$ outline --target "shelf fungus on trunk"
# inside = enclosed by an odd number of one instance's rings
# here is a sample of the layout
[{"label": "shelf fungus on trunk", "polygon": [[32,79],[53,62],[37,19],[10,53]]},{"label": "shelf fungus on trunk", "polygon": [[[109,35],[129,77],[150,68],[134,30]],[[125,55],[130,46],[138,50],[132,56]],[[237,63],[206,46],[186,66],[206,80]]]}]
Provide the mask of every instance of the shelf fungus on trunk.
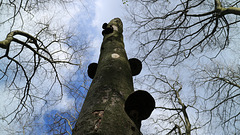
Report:
[{"label": "shelf fungus on trunk", "polygon": [[135,58],[131,58],[130,60],[129,58],[130,69],[131,67],[132,76],[136,76],[137,75],[141,72],[142,68],[142,62],[139,60]]},{"label": "shelf fungus on trunk", "polygon": [[113,26],[111,25],[106,24],[108,23],[104,23],[102,26],[103,29],[102,34],[103,36],[107,34],[109,34],[113,32]]},{"label": "shelf fungus on trunk", "polygon": [[92,79],[93,79],[96,73],[97,68],[98,64],[96,63],[91,63],[88,67],[87,73],[88,71],[88,76]]},{"label": "shelf fungus on trunk", "polygon": [[[132,76],[136,76],[137,75],[141,72],[142,68],[142,62],[139,60],[135,58],[132,58],[128,60],[130,65]],[[92,79],[93,79],[96,73],[97,68],[98,64],[96,63],[92,63],[88,66],[88,70],[87,73],[88,71],[88,76]],[[110,56],[113,58],[117,58],[121,57],[116,53],[114,53]]]},{"label": "shelf fungus on trunk", "polygon": [[146,91],[140,90],[138,90],[129,95],[126,101],[125,102],[125,111],[128,115],[133,121],[140,130],[141,125],[141,121],[147,119],[151,114],[155,107],[155,101],[153,97]]}]

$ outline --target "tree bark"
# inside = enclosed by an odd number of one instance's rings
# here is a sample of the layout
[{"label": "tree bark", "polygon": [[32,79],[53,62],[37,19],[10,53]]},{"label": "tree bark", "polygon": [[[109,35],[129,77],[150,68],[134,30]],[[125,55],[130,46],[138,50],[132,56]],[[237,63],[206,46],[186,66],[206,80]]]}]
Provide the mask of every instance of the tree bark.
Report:
[{"label": "tree bark", "polygon": [[126,53],[124,47],[123,38],[122,31],[123,33],[123,28],[121,20],[119,18],[115,18],[109,22],[107,26],[113,28],[113,32],[105,34],[101,47],[100,57],[98,63],[97,70],[90,87],[78,119],[74,129],[73,130],[73,135],[137,135],[141,135],[140,131],[128,116],[124,110],[124,104],[128,96],[134,91],[133,86],[132,75],[131,70]]}]

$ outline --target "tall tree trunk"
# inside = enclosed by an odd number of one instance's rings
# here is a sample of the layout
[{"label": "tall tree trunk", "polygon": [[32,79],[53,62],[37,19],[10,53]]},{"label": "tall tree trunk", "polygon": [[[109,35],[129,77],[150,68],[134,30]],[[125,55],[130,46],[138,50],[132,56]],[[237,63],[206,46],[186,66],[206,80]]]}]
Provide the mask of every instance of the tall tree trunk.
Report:
[{"label": "tall tree trunk", "polygon": [[103,26],[105,30],[103,32],[104,38],[101,47],[101,51],[99,61],[97,67],[96,73],[94,77],[86,98],[77,122],[73,131],[73,135],[87,135],[91,134],[98,135],[141,135],[139,129],[129,117],[126,113],[124,109],[124,104],[128,96],[134,91],[133,86],[132,75],[131,70],[126,53],[124,48],[123,37],[122,33],[123,31],[122,21],[118,18],[114,18],[116,19],[111,20],[107,25]]}]

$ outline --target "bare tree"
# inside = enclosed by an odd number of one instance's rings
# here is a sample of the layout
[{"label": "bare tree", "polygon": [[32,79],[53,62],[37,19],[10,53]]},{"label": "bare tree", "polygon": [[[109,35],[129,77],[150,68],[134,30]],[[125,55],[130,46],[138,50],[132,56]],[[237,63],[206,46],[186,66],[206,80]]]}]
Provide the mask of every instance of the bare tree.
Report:
[{"label": "bare tree", "polygon": [[82,105],[88,91],[88,88],[91,81],[89,77],[88,78],[85,71],[87,70],[86,68],[82,68],[82,69],[77,72],[79,72],[85,76],[80,78],[79,77],[78,81],[73,84],[72,83],[68,83],[66,87],[67,87],[68,91],[68,96],[74,99],[72,104],[70,108],[66,110],[62,111],[61,110],[59,111],[55,110],[47,113],[46,115],[45,113],[45,118],[47,122],[43,128],[45,128],[44,130],[49,134],[67,134],[71,135],[72,133],[72,131],[77,121],[78,116],[82,107]]},{"label": "bare tree", "polygon": [[[231,67],[214,62],[211,66],[205,66],[205,68],[198,68],[196,77],[194,81],[195,86],[195,93],[197,93],[196,97],[197,97],[199,104],[200,102],[202,107],[200,113],[205,114],[205,121],[208,126],[209,131],[222,131],[226,134],[239,134],[240,130],[239,126],[240,122],[239,118],[240,114],[239,108],[240,102],[239,103],[240,93],[239,91],[240,87],[239,82],[240,84],[239,68]],[[204,87],[204,92],[200,92],[199,90],[203,90]]]},{"label": "bare tree", "polygon": [[[43,18],[43,20],[33,20],[39,17],[37,13],[43,9],[47,8],[53,1],[37,1],[21,0],[19,1],[1,1],[0,6],[1,16],[0,27],[3,28],[1,32],[1,37],[5,36],[7,37],[0,42],[0,79],[1,91],[9,93],[9,97],[2,98],[4,99],[7,105],[2,108],[6,111],[0,114],[0,119],[9,124],[10,124],[14,121],[21,123],[24,125],[23,129],[33,126],[34,122],[29,121],[39,119],[40,113],[47,110],[47,108],[60,102],[63,96],[63,94],[70,86],[68,84],[75,80],[73,79],[81,68],[81,59],[84,54],[83,50],[86,50],[88,44],[82,36],[83,35],[78,33],[74,34],[73,31],[62,26],[54,25],[52,23],[53,17],[47,18]],[[55,2],[63,6],[71,1],[55,1]]]},{"label": "bare tree", "polygon": [[[178,79],[174,80],[167,79],[167,76],[163,75],[147,75],[144,77],[144,81],[140,81],[144,87],[145,87],[155,95],[156,95],[157,99],[156,99],[159,104],[155,109],[158,113],[149,122],[150,125],[156,127],[157,131],[153,134],[163,134],[170,135],[175,134],[180,135],[184,134],[189,135],[197,132],[197,130],[202,127],[196,123],[199,123],[199,118],[198,114],[193,116],[197,119],[190,119],[194,117],[190,115],[192,115],[194,111],[194,113],[199,112],[198,108],[195,107],[196,102],[195,101],[194,103],[195,99],[191,100],[183,100],[184,98],[182,95],[184,92],[182,85]],[[163,88],[160,91],[159,88]]]},{"label": "bare tree", "polygon": [[[184,120],[184,104],[187,108],[187,112],[191,127],[191,134],[208,134],[212,133],[233,134],[239,134],[239,109],[238,111],[239,104],[238,69],[238,65],[232,65],[230,69],[228,61],[217,64],[212,61],[231,45],[234,45],[234,41],[235,35],[238,35],[239,9],[240,1],[236,0],[197,0],[185,0],[175,1],[167,0],[163,1],[157,0],[139,0],[141,1],[128,2],[130,17],[132,24],[129,28],[134,30],[132,36],[137,37],[140,44],[138,52],[138,56],[142,58],[149,70],[146,76],[150,76],[149,80],[145,79],[139,80],[143,87],[148,87],[149,90],[158,91],[156,93],[164,105],[159,108],[174,112],[179,112],[174,115],[171,115],[175,113],[167,113],[168,115],[156,118],[152,121],[161,126],[158,131],[164,134],[170,133],[173,134],[176,130],[176,134],[187,134],[187,130],[183,128],[188,121],[180,121],[185,124],[176,123],[175,117],[182,113],[182,120]],[[191,69],[184,74],[192,74],[192,85],[190,88],[190,82],[184,81],[186,75],[179,75],[180,80],[170,84],[169,77],[174,77],[169,71],[173,68]],[[165,122],[171,123],[171,129],[166,125],[161,124]],[[168,89],[174,89],[179,92],[174,94],[174,91],[168,92]],[[202,60],[202,56],[206,57],[211,61]],[[168,78],[162,79],[161,74],[165,74]],[[178,94],[183,104],[182,105],[177,97]],[[167,65],[169,69],[163,68]],[[162,85],[167,83],[167,87]],[[161,113],[166,114],[166,110]],[[179,126],[181,130],[177,130]],[[188,95],[186,98],[184,95]]]},{"label": "bare tree", "polygon": [[237,33],[234,30],[238,29],[237,25],[239,21],[240,10],[239,7],[240,2],[236,0],[186,0],[181,0],[177,1],[173,0],[141,0],[139,1],[135,1],[131,4],[133,8],[129,8],[130,18],[133,25],[129,27],[134,28],[133,34],[136,36],[140,43],[139,50],[139,55],[144,60],[149,59],[149,63],[154,60],[155,65],[164,64],[171,65],[175,65],[183,61],[191,56],[195,56],[202,52],[213,52],[210,57],[215,57],[225,48],[229,45],[230,39]]},{"label": "bare tree", "polygon": [[[186,76],[176,75],[177,79],[172,80],[168,78],[175,78],[171,71],[166,72],[162,69],[156,72],[164,73],[168,76],[157,73],[152,73],[149,75],[145,75],[142,80],[138,80],[141,85],[153,93],[154,93],[158,100],[157,99],[158,106],[156,110],[161,110],[152,117],[152,121],[150,121],[151,126],[155,126],[157,130],[154,134],[203,134],[240,134],[239,125],[239,95],[240,97],[239,88],[239,64],[228,64],[222,61],[218,62],[211,60],[211,62],[207,61],[208,65],[197,65],[197,69],[190,67],[194,69],[191,75],[191,78],[186,80]],[[185,66],[180,68],[186,68]]]}]

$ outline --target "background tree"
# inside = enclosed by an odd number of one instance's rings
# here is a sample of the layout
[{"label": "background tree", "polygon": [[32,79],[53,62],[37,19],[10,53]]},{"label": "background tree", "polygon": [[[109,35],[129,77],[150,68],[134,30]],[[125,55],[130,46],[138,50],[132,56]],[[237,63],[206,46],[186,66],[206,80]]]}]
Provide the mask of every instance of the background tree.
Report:
[{"label": "background tree", "polygon": [[[87,72],[86,74],[87,69],[86,67],[82,67],[80,71],[77,71],[84,75],[84,77],[80,77],[79,76],[78,81],[68,81],[71,82],[75,82],[73,83],[68,83],[66,87],[68,88],[68,96],[70,96],[73,100],[74,98],[72,106],[66,110],[61,111],[53,110],[52,112],[48,113],[45,115],[46,123],[42,128],[44,130],[46,130],[46,133],[51,134],[66,134],[71,135],[72,133],[72,131],[77,121],[77,119],[81,110],[83,102],[83,99],[85,99],[87,91],[91,81],[90,80],[88,77]],[[78,85],[77,87],[75,83],[79,84]]]},{"label": "background tree", "polygon": [[[152,118],[151,122],[149,122],[154,124],[150,126],[155,126],[158,130],[153,134],[184,134],[189,135],[194,132],[199,128],[197,124],[198,120],[198,119],[194,120],[190,119],[191,117],[188,111],[191,110],[199,111],[194,107],[195,103],[195,102],[185,104],[183,100],[182,99],[182,86],[179,81],[178,79],[174,80],[167,79],[167,76],[163,75],[156,76],[154,75],[146,75],[144,77],[143,85],[147,87],[150,92],[151,90],[153,94],[157,97],[156,100],[157,100],[159,105],[156,107],[157,113],[157,119]],[[159,86],[165,88],[160,91]],[[151,81],[152,83],[147,83],[150,82]],[[149,126],[151,125],[146,125]]]},{"label": "background tree", "polygon": [[239,67],[231,65],[231,67],[222,64],[218,62],[213,62],[211,65],[205,66],[202,68],[197,69],[196,78],[194,81],[195,87],[195,91],[200,87],[205,88],[205,94],[195,94],[196,98],[201,105],[202,109],[200,113],[205,114],[205,120],[204,120],[210,131],[215,131],[222,130],[226,134],[236,134],[240,133],[240,127],[239,129],[240,122],[239,117],[240,113],[239,109],[239,98],[240,94],[239,89],[240,89],[239,84]]},{"label": "background tree", "polygon": [[[229,64],[229,59],[225,54],[227,49],[230,55],[235,49],[237,55],[230,56],[238,56],[238,41],[236,40],[238,33],[239,9],[238,11],[239,1],[215,0],[187,0],[181,1],[165,0],[137,0],[139,1],[127,2],[133,23],[129,27],[134,31],[132,36],[137,38],[140,44],[138,55],[144,62],[143,77],[139,76],[134,79],[136,88],[148,90],[154,94],[156,98],[159,98],[155,112],[158,113],[158,117],[153,117],[152,121],[153,125],[146,127],[148,128],[157,127],[157,131],[152,134],[187,134],[191,129],[191,134],[211,134],[217,133],[239,134],[239,112],[237,108],[239,104],[238,83],[238,60]],[[46,129],[41,120],[38,110],[44,112],[58,103],[68,96],[81,97],[80,100],[85,96],[86,92],[80,93],[77,89],[86,86],[81,78],[82,72],[79,67],[82,63],[77,60],[85,53],[77,50],[84,50],[87,44],[78,44],[83,42],[86,37],[82,36],[76,38],[80,33],[73,34],[72,30],[53,22],[57,15],[48,15],[43,17],[42,13],[47,10],[54,9],[60,5],[69,4],[68,1],[36,1],[22,0],[18,1],[0,1],[1,20],[0,27],[1,30],[0,41],[12,41],[10,45],[1,42],[0,55],[0,88],[5,88],[1,93],[12,97],[6,96],[2,96],[2,100],[9,103],[0,114],[1,120],[9,123],[13,120],[21,126],[21,130],[13,132],[11,127],[3,127],[12,134],[17,133],[39,133],[41,129]],[[78,111],[81,101],[78,106],[73,105],[67,109],[75,111],[55,110],[42,117],[48,120],[48,130],[52,133],[71,133],[69,123],[74,124],[75,119],[73,114]],[[5,40],[8,33],[11,40]],[[68,62],[79,65],[70,66]],[[82,83],[73,83],[78,79]],[[17,111],[15,104],[17,102],[19,106]],[[27,84],[25,80],[29,80],[31,84]],[[227,62],[222,61],[223,55]],[[75,72],[68,72],[64,74],[66,70]],[[68,20],[65,15],[63,20]],[[52,6],[53,3],[58,6]],[[36,129],[35,127],[43,127]]]},{"label": "background tree", "polygon": [[[168,0],[164,1],[156,0],[142,0],[140,1],[128,2],[130,15],[129,19],[131,23],[129,29],[133,30],[132,37],[137,39],[140,45],[137,54],[141,58],[148,70],[142,78],[136,79],[139,83],[140,87],[145,87],[159,98],[159,107],[160,111],[158,117],[153,118],[152,123],[158,126],[156,132],[175,134],[189,134],[186,126],[187,122],[184,115],[184,104],[186,107],[185,111],[189,119],[191,134],[213,134],[217,133],[228,134],[239,134],[239,120],[236,118],[240,116],[237,108],[239,103],[238,70],[239,63],[238,44],[237,37],[239,29],[239,5],[240,1],[210,0],[188,0],[174,1]],[[169,122],[170,124],[163,125],[164,122]],[[178,94],[183,104],[179,101]],[[171,80],[178,80],[172,82]]]},{"label": "background tree", "polygon": [[[183,61],[191,56],[195,56],[199,53],[210,50],[211,54],[211,57],[217,56],[221,51],[229,45],[230,39],[234,37],[238,29],[237,24],[239,21],[238,15],[240,14],[239,5],[239,1],[211,0],[187,0],[179,1],[163,0],[165,1],[157,0],[141,0],[132,2],[133,7],[139,7],[129,9],[129,13],[131,14],[130,19],[133,23],[134,33],[138,40],[139,38],[140,45],[138,54],[144,60],[154,60],[154,63],[171,65],[175,65]],[[149,57],[149,55],[157,55],[160,57]],[[142,14],[138,14],[140,10]]]},{"label": "background tree", "polygon": [[[71,3],[67,1],[39,1],[21,0],[19,1],[1,1],[0,4],[1,19],[0,24],[1,33],[0,50],[0,90],[3,95],[2,101],[6,104],[1,104],[1,112],[0,117],[6,124],[19,123],[14,126],[22,126],[22,132],[30,132],[35,123],[41,116],[41,114],[61,101],[64,97],[66,92],[71,93],[71,90],[77,92],[76,87],[79,88],[82,83],[73,85],[76,76],[80,74],[80,70],[82,65],[81,59],[83,56],[88,44],[83,34],[74,31],[61,24],[52,23],[54,19],[58,19],[58,15],[63,16],[65,11],[65,21],[69,18],[66,13],[68,9],[64,6]],[[55,12],[60,9],[62,14],[53,14],[49,13],[49,10],[55,10]],[[82,96],[79,100],[84,99],[84,92]],[[47,14],[43,12],[48,10]],[[7,130],[7,126],[3,128]],[[15,132],[12,129],[11,132]]]}]

